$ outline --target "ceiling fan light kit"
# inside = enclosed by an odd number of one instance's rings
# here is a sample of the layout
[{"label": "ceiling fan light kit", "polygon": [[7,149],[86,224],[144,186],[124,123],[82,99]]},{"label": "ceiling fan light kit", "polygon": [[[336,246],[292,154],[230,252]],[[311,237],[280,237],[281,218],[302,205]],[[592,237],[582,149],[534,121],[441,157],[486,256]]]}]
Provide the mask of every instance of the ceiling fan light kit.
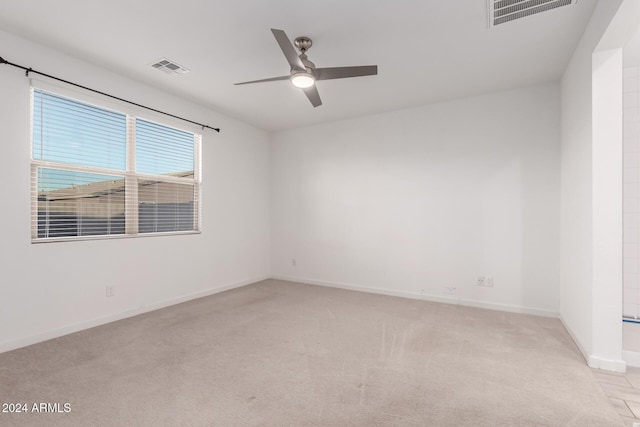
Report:
[{"label": "ceiling fan light kit", "polygon": [[305,72],[299,72],[301,73],[296,73],[291,76],[290,80],[293,85],[298,88],[308,88],[314,85],[316,80],[312,74]]},{"label": "ceiling fan light kit", "polygon": [[[290,66],[290,74],[287,76],[283,76],[237,83],[234,85],[239,85],[284,80],[289,79],[294,87],[302,89],[305,94],[313,106],[316,107],[322,104],[316,85],[316,81],[325,80],[377,75],[377,65],[344,67],[316,68],[315,64],[308,60],[306,53],[312,45],[312,40],[308,37],[303,36],[295,39],[293,45],[283,30],[271,29],[273,34]],[[295,51],[294,44],[300,52],[299,54]]]}]

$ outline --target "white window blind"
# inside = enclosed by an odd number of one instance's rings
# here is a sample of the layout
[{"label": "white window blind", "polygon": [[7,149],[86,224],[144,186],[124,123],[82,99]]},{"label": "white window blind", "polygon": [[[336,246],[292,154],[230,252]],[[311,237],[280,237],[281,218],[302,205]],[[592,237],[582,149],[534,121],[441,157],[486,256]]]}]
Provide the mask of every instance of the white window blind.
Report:
[{"label": "white window blind", "polygon": [[194,185],[150,180],[138,180],[139,218],[139,233],[146,233],[192,230],[196,221],[194,208],[196,199]]},{"label": "white window blind", "polygon": [[37,238],[49,238],[79,236],[112,235],[122,235],[125,231],[125,182],[124,177],[81,172],[61,169],[53,169],[42,167],[36,167],[37,197],[36,215],[37,227]]},{"label": "white window blind", "polygon": [[89,104],[35,88],[32,97],[32,241],[67,240],[77,238],[140,235],[155,233],[198,232],[200,228],[199,211],[199,165],[200,135],[185,131],[116,111]]},{"label": "white window blind", "polygon": [[125,170],[126,138],[126,115],[75,101],[36,89],[33,96],[33,159],[68,164],[110,169]]},{"label": "white window blind", "polygon": [[136,170],[141,173],[148,174],[181,176],[192,177],[194,170],[194,134],[160,125],[144,120],[136,119]]}]

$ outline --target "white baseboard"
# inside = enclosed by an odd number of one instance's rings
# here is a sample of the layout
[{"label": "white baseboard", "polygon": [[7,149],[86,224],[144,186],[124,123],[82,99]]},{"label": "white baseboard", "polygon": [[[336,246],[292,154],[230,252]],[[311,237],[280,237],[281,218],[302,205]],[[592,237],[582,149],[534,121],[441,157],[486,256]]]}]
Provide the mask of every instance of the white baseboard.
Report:
[{"label": "white baseboard", "polygon": [[584,348],[581,343],[577,338],[572,329],[567,324],[562,316],[558,316],[563,326],[569,335],[580,352],[584,358],[586,363],[587,362],[588,362],[590,357],[589,355]]},{"label": "white baseboard", "polygon": [[583,356],[588,366],[592,368],[622,373],[626,372],[627,363],[626,360],[620,360],[606,359],[588,354],[572,330],[560,315],[560,319],[565,329],[568,333]]},{"label": "white baseboard", "polygon": [[640,367],[640,353],[632,351],[624,350],[623,351],[623,358],[627,365],[629,366],[636,367]]},{"label": "white baseboard", "polygon": [[312,279],[278,275],[270,277],[274,279],[336,288],[378,294],[414,299],[453,304],[486,309],[547,317],[558,318],[560,313],[542,309],[516,306],[472,300],[458,298],[454,296],[443,296],[385,289],[381,288],[376,288],[350,284],[324,281]]},{"label": "white baseboard", "polygon": [[610,371],[622,373],[625,373],[626,371],[627,364],[625,360],[613,360],[605,359],[594,356],[589,356],[587,362],[588,366],[592,368]]},{"label": "white baseboard", "polygon": [[257,282],[268,279],[270,276],[267,275],[226,284],[217,287],[162,301],[157,302],[122,312],[116,313],[106,316],[77,323],[31,336],[15,340],[0,342],[0,353],[28,346],[83,330],[120,320],[167,307],[192,300],[212,295],[251,284]]}]

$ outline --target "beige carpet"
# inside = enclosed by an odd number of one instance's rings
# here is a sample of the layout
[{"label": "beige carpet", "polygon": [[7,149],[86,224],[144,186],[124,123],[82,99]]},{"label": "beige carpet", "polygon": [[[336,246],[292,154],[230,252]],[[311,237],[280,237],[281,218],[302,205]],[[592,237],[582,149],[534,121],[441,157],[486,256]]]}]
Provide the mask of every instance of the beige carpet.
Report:
[{"label": "beige carpet", "polygon": [[51,403],[70,404],[71,413],[0,413],[0,425],[5,426],[446,426],[614,426],[623,425],[559,320],[325,288],[273,280],[269,280],[100,327],[0,355],[0,402]]}]

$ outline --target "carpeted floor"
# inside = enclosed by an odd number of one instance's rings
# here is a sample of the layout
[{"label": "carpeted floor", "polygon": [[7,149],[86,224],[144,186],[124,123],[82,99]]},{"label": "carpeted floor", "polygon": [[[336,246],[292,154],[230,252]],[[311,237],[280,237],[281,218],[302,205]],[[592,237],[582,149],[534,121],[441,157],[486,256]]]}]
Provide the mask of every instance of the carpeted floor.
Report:
[{"label": "carpeted floor", "polygon": [[623,424],[559,320],[348,291],[273,280],[269,280],[85,331],[0,355],[0,403],[27,403],[30,412],[34,403],[59,403],[59,413],[0,413],[1,426],[505,426],[619,426]]}]

